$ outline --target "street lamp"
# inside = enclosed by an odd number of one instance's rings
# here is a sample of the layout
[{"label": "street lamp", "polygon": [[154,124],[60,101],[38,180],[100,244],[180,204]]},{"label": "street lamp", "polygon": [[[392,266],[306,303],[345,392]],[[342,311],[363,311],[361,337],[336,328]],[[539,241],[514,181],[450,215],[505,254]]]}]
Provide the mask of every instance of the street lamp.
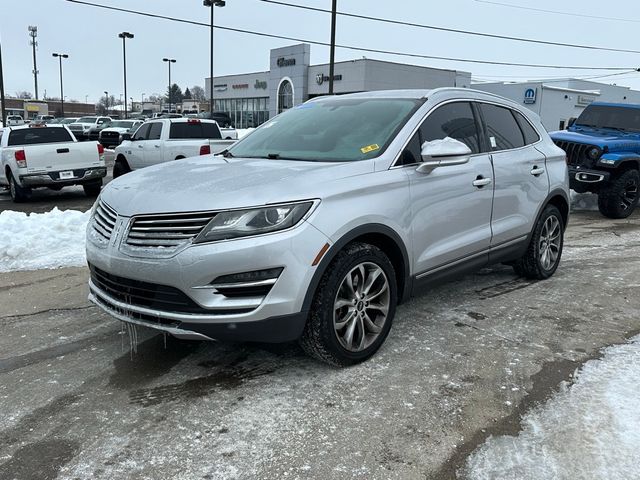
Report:
[{"label": "street lamp", "polygon": [[168,92],[169,108],[169,112],[167,113],[171,113],[172,98],[171,91],[171,65],[172,63],[176,63],[176,60],[174,59],[167,58],[163,58],[163,62],[167,62],[168,64],[168,71],[169,87]]},{"label": "street lamp", "polygon": [[61,113],[61,117],[65,118],[64,117],[64,106],[63,83],[63,78],[62,61],[63,57],[65,59],[69,58],[69,54],[52,53],[52,57],[57,57],[59,60],[59,65],[60,85]]},{"label": "street lamp", "polygon": [[337,0],[332,0],[331,34],[330,58],[329,75],[329,93],[331,96],[334,92],[334,75],[335,53],[335,46],[336,24],[336,20]]},{"label": "street lamp", "polygon": [[85,104],[89,103],[88,102],[88,95],[85,95]]},{"label": "street lamp", "polygon": [[[144,99],[145,93],[143,92],[141,96],[141,105],[145,104],[144,103]],[[141,111],[143,109],[142,105],[141,107]]]},{"label": "street lamp", "polygon": [[125,39],[134,39],[134,34],[127,32],[122,32],[118,34],[118,37],[122,39],[123,45],[123,67],[124,89],[124,95],[125,99],[124,110],[124,118],[127,118],[127,103],[126,105],[127,97],[127,93],[126,70],[126,54]]},{"label": "street lamp", "polygon": [[2,60],[1,45],[0,47],[0,121],[3,127],[6,126],[6,112],[5,93],[4,88],[3,69]]},{"label": "street lamp", "polygon": [[108,114],[109,102],[109,98],[108,91],[104,91],[105,97],[105,108],[107,111]]},{"label": "street lamp", "polygon": [[213,119],[213,113],[214,109],[213,100],[213,81],[214,47],[214,7],[224,7],[227,3],[223,0],[203,0],[203,6],[211,8],[210,15],[210,99],[209,97],[210,105],[210,111],[211,119]]}]

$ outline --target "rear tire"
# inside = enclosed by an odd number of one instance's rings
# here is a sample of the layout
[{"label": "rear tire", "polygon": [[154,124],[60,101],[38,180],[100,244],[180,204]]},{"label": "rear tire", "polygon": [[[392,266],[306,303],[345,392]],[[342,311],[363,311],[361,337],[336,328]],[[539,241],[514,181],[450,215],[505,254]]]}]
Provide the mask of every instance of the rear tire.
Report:
[{"label": "rear tire", "polygon": [[8,172],[8,176],[10,195],[14,203],[21,203],[27,201],[31,192],[30,189],[22,187],[18,185],[12,174]]},{"label": "rear tire", "polygon": [[100,194],[100,192],[102,185],[102,180],[99,180],[99,181],[86,184],[83,185],[84,192],[87,197],[95,198],[96,197]]},{"label": "rear tire", "polygon": [[126,160],[122,159],[118,159],[115,163],[113,169],[113,178],[116,178],[132,171],[128,164]]},{"label": "rear tire", "polygon": [[600,190],[598,197],[598,206],[601,214],[609,218],[616,219],[626,218],[631,215],[638,204],[639,198],[640,174],[637,170],[631,169],[625,171],[613,178],[611,182],[607,187]]},{"label": "rear tire", "polygon": [[519,275],[531,279],[536,279],[540,280],[549,278],[554,274],[559,264],[562,254],[564,235],[564,223],[563,218],[558,208],[552,205],[548,205],[538,220],[534,229],[530,243],[525,254],[513,264],[514,271]]},{"label": "rear tire", "polygon": [[323,276],[316,290],[307,322],[299,342],[306,353],[319,360],[335,366],[343,367],[359,363],[373,356],[388,336],[395,313],[397,298],[397,288],[394,267],[381,249],[369,244],[355,242],[348,245],[333,259]]}]

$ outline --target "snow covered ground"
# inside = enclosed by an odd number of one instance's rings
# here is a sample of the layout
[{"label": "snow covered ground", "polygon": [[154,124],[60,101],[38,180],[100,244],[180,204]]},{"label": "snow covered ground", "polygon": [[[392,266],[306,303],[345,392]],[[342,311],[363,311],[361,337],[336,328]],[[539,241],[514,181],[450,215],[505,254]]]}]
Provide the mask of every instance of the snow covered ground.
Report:
[{"label": "snow covered ground", "polygon": [[79,266],[85,264],[85,230],[90,213],[73,210],[60,211],[56,207],[51,212],[26,214],[21,212],[9,211],[0,212],[0,272]]},{"label": "snow covered ground", "polygon": [[526,415],[522,420],[523,430],[518,436],[491,437],[468,459],[466,477],[475,480],[493,479],[510,480],[569,480],[592,479],[625,480],[640,479],[640,335],[628,343],[607,348],[602,359],[587,362],[578,374],[576,382],[570,387],[565,387],[544,405]]}]

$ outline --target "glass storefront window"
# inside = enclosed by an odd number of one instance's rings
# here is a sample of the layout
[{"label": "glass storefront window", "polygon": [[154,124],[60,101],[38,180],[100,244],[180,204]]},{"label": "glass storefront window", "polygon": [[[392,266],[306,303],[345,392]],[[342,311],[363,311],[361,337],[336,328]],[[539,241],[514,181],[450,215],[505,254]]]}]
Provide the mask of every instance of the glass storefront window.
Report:
[{"label": "glass storefront window", "polygon": [[269,118],[268,108],[269,104],[267,96],[257,98],[235,99],[222,99],[214,101],[215,109],[217,111],[227,112],[231,118],[236,128],[249,128],[256,127],[266,122]]}]

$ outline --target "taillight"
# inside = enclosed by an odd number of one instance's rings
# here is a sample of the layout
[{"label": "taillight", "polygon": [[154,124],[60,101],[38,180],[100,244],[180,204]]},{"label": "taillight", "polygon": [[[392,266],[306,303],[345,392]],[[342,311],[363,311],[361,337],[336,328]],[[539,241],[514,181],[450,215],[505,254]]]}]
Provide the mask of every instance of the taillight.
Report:
[{"label": "taillight", "polygon": [[27,167],[26,154],[24,150],[16,150],[14,154],[16,162],[18,167],[22,168],[26,168]]},{"label": "taillight", "polygon": [[187,121],[188,124],[199,124],[202,122],[198,119],[189,118]]},{"label": "taillight", "polygon": [[212,152],[211,151],[210,145],[202,145],[200,148],[200,155],[208,155]]},{"label": "taillight", "polygon": [[99,143],[98,142],[97,147],[99,155],[103,155],[105,150],[103,145]]}]

